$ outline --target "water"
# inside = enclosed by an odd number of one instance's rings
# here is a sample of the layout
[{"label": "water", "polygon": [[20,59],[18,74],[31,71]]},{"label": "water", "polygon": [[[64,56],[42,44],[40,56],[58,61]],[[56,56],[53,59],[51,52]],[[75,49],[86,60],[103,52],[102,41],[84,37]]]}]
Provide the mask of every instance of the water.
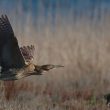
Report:
[{"label": "water", "polygon": [[84,23],[89,22],[88,24],[91,25],[96,25],[96,24],[100,25],[100,23],[105,23],[106,19],[110,20],[109,19],[110,13],[110,0],[0,0],[0,14],[7,14],[11,22],[11,23],[15,30],[13,31],[22,32],[18,34],[24,33],[25,29],[27,34],[30,30],[29,26],[30,27],[32,27],[34,26],[36,30],[41,30],[41,28],[48,24],[50,25],[51,31],[55,30],[56,25],[60,23],[62,26],[63,27],[68,25],[66,24],[71,24],[75,26],[76,24],[80,24],[84,22]]},{"label": "water", "polygon": [[15,12],[17,14],[21,14],[22,10],[25,14],[29,14],[29,13],[35,18],[42,14],[45,16],[45,20],[49,15],[51,15],[53,20],[55,18],[57,13],[59,13],[61,16],[66,18],[70,13],[73,17],[74,15],[74,20],[77,19],[82,18],[80,17],[84,15],[90,19],[94,19],[94,16],[98,18],[96,19],[101,19],[102,15],[109,14],[110,10],[110,0],[78,0],[9,0],[0,0],[0,12],[3,13]]}]

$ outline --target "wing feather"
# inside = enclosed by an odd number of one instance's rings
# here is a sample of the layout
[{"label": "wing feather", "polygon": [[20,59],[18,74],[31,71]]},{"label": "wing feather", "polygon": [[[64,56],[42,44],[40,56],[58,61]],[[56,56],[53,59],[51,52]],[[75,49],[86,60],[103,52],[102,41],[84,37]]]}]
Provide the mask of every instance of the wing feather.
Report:
[{"label": "wing feather", "polygon": [[25,64],[24,58],[23,57],[19,48],[17,39],[14,35],[14,33],[11,25],[7,16],[2,15],[0,19],[0,64],[3,69],[3,71],[7,70],[11,68],[20,68],[24,66]]},{"label": "wing feather", "polygon": [[20,47],[20,49],[26,62],[32,62],[34,58],[34,55],[35,49],[34,45],[30,45],[32,46],[26,46]]}]

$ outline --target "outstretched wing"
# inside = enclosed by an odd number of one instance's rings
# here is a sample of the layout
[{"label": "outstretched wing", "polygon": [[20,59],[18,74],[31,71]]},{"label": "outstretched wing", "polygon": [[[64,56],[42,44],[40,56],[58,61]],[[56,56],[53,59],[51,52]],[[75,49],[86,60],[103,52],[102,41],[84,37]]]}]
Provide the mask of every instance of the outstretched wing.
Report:
[{"label": "outstretched wing", "polygon": [[2,68],[2,71],[9,70],[7,69],[14,68],[20,68],[24,66],[25,65],[25,61],[24,61],[23,57],[19,48],[17,39],[14,35],[14,33],[8,18],[5,14],[5,16],[2,15],[0,19],[0,64]]},{"label": "outstretched wing", "polygon": [[31,63],[33,61],[34,57],[35,48],[34,45],[30,45],[32,46],[24,46],[20,48],[21,51],[24,58],[26,62]]}]

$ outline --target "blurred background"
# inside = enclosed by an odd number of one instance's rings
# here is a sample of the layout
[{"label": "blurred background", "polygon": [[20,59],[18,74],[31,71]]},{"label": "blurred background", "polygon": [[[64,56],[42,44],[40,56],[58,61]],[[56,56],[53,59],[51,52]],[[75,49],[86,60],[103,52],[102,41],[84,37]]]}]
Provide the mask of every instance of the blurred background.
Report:
[{"label": "blurred background", "polygon": [[34,44],[36,49],[35,52],[35,57],[34,62],[38,64],[48,64],[48,63],[64,65],[66,67],[59,69],[50,71],[49,73],[43,76],[34,76],[23,79],[23,81],[26,80],[34,81],[37,87],[41,88],[34,91],[43,91],[48,90],[47,94],[51,89],[53,94],[56,92],[58,93],[56,97],[59,96],[59,92],[61,93],[65,91],[71,96],[72,92],[77,91],[81,91],[80,95],[83,89],[85,94],[89,93],[97,95],[106,93],[110,91],[110,79],[109,81],[110,73],[110,0],[0,0],[0,14],[4,14],[8,15],[16,36],[17,36],[20,46]]}]

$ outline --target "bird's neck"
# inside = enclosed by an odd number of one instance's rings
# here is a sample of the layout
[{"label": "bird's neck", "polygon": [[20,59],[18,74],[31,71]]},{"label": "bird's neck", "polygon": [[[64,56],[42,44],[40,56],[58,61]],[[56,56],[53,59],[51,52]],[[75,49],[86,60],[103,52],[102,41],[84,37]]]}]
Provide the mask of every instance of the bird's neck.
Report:
[{"label": "bird's neck", "polygon": [[25,69],[27,72],[31,72],[32,70],[32,73],[35,69],[35,65],[31,63],[27,65],[26,65]]}]

